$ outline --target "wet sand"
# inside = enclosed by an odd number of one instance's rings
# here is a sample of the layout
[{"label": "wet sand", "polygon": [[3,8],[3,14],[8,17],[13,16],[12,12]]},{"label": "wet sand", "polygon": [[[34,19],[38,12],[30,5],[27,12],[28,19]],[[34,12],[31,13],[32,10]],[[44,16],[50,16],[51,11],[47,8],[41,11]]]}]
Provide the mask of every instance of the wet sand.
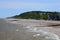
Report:
[{"label": "wet sand", "polygon": [[[38,36],[34,37],[34,35],[38,35],[42,33],[44,33],[46,32],[51,34],[52,32],[52,35],[55,34],[60,38],[60,28],[59,27],[55,27],[51,26],[49,27],[48,28],[47,23],[52,21],[40,20],[35,20],[27,19],[29,20],[25,19],[0,19],[0,40],[41,40],[39,39],[43,40],[47,40],[48,39],[43,39],[43,37],[40,38],[40,36],[36,37]],[[41,30],[43,31],[45,32],[41,32]],[[53,23],[55,23],[54,21]],[[56,40],[58,40],[57,38]],[[43,35],[44,34],[42,34],[42,35]],[[59,38],[59,40],[60,40],[60,39]]]}]

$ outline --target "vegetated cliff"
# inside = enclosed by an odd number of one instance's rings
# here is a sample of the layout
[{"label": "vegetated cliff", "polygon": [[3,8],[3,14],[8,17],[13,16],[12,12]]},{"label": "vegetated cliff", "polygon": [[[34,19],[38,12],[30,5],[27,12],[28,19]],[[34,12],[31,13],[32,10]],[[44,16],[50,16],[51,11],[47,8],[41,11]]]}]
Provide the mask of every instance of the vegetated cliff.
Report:
[{"label": "vegetated cliff", "polygon": [[20,15],[13,16],[13,18],[17,18],[26,19],[39,19],[52,20],[60,20],[60,12],[51,12],[39,11],[28,11],[30,12],[25,12],[20,14]]}]

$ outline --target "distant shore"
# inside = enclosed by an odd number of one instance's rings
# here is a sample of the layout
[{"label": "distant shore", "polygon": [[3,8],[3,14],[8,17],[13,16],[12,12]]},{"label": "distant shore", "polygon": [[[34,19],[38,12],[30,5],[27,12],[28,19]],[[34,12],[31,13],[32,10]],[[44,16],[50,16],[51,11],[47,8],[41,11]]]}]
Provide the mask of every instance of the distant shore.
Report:
[{"label": "distant shore", "polygon": [[40,20],[28,19],[19,19],[11,18],[6,19],[11,22],[14,22],[18,24],[23,24],[27,25],[30,24],[34,24],[42,26],[54,26],[52,27],[56,26],[54,27],[58,26],[59,28],[60,24],[60,21],[56,21],[48,20]]}]

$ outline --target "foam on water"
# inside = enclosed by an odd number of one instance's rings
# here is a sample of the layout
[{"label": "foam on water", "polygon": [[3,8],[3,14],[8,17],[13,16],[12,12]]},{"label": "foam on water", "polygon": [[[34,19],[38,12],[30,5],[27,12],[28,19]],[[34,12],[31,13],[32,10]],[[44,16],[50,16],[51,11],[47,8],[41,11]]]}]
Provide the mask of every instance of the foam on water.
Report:
[{"label": "foam on water", "polygon": [[29,32],[35,32],[39,34],[34,34],[33,36],[34,38],[38,38],[40,40],[44,40],[42,39],[47,40],[60,40],[58,35],[55,34],[50,32],[47,32],[38,28],[39,27],[28,26],[26,27]]},{"label": "foam on water", "polygon": [[16,29],[17,33],[19,30],[20,29]]}]

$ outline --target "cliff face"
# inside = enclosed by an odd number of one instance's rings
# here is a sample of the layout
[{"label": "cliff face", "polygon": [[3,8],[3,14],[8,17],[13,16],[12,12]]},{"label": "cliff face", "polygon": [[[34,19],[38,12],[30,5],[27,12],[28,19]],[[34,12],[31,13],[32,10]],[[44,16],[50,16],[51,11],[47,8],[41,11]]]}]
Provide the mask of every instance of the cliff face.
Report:
[{"label": "cliff face", "polygon": [[39,19],[52,20],[60,20],[60,12],[50,12],[38,11],[29,11],[31,12],[26,12],[22,13],[19,15],[14,16],[12,17],[17,18],[28,19]]}]

